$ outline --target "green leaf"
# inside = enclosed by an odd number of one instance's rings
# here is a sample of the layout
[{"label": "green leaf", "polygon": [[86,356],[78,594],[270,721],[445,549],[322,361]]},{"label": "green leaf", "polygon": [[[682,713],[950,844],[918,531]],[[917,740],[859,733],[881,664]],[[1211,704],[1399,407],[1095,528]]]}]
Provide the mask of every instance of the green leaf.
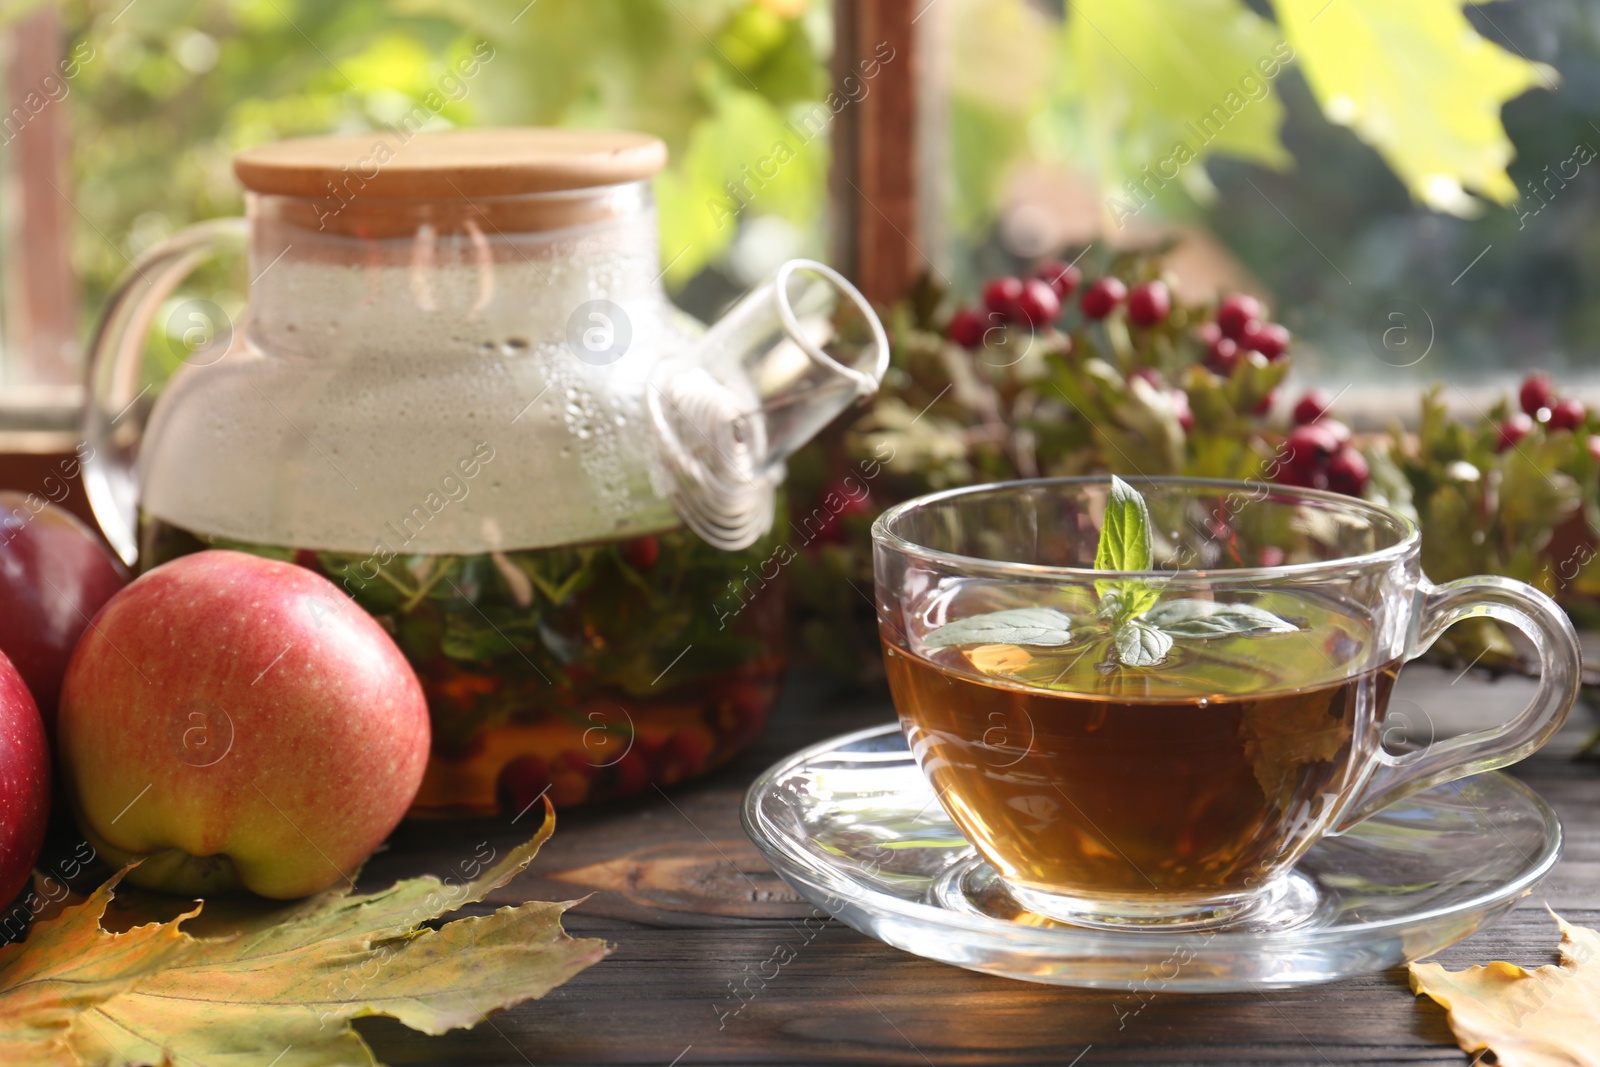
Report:
[{"label": "green leaf", "polygon": [[1122,619],[1137,617],[1148,611],[1159,600],[1160,590],[1152,583],[1141,580],[1100,582],[1096,585],[1103,585],[1096,614],[1099,618]]},{"label": "green leaf", "polygon": [[1144,571],[1150,569],[1153,556],[1151,526],[1148,509],[1142,495],[1121,479],[1113,475],[1095,557],[1095,569],[1115,571]]},{"label": "green leaf", "polygon": [[682,284],[724,253],[736,234],[741,220],[754,214],[779,216],[802,226],[813,222],[821,210],[828,162],[828,132],[835,117],[827,106],[819,103],[783,111],[755,92],[729,85],[712,88],[713,114],[695,126],[680,165],[657,177],[656,192],[660,208],[662,255],[670,261],[666,277],[669,284]]},{"label": "green leaf", "polygon": [[1300,67],[1329,121],[1348,126],[1378,151],[1416,198],[1434,210],[1465,216],[1477,213],[1480,206],[1465,189],[1506,205],[1520,195],[1505,169],[1515,152],[1501,121],[1502,105],[1531,87],[1555,85],[1555,72],[1507,52],[1477,34],[1464,17],[1460,0],[1274,0],[1280,23],[1297,53]]},{"label": "green leaf", "polygon": [[1137,619],[1121,622],[1114,630],[1112,635],[1118,659],[1125,667],[1153,667],[1163,662],[1173,646],[1173,638],[1159,629]]},{"label": "green leaf", "polygon": [[1284,633],[1297,631],[1298,627],[1268,611],[1251,605],[1189,599],[1179,599],[1161,603],[1144,615],[1143,621],[1172,637],[1206,638],[1255,633]]},{"label": "green leaf", "polygon": [[[1095,558],[1095,568],[1101,570],[1141,571],[1151,569],[1153,556],[1151,524],[1147,506],[1141,494],[1113,474]],[[1100,617],[1120,621],[1135,618],[1151,607],[1161,595],[1155,583],[1141,579],[1098,579],[1094,585],[1100,600],[1096,614]]]},{"label": "green leaf", "polygon": [[1072,616],[1055,609],[1045,608],[1020,608],[999,611],[970,617],[946,624],[930,632],[923,641],[930,647],[1007,644],[1043,647],[1069,646],[1075,639]]},{"label": "green leaf", "polygon": [[1288,50],[1274,26],[1237,0],[1074,0],[1069,4],[1063,68],[1065,98],[1084,129],[1080,141],[1089,164],[1098,172],[1112,220],[1119,225],[1141,205],[1123,183],[1132,180],[1145,198],[1170,196],[1174,182],[1201,196],[1210,190],[1202,161],[1216,151],[1275,167],[1286,167],[1291,160],[1276,136],[1284,111],[1269,85],[1285,64]]}]

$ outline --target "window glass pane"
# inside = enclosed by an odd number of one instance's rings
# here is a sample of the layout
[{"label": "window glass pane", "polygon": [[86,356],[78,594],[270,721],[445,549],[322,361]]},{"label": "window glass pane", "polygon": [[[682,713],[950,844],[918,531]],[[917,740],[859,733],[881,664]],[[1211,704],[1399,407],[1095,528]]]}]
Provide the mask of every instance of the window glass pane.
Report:
[{"label": "window glass pane", "polygon": [[[1537,366],[1586,374],[1600,366],[1594,294],[1600,258],[1591,220],[1600,210],[1600,181],[1592,172],[1600,141],[1591,88],[1600,74],[1600,3],[1588,0],[1396,7],[1361,3],[1293,20],[1300,0],[1212,0],[1039,3],[1022,0],[943,0],[928,12],[926,32],[945,102],[931,135],[942,145],[926,232],[937,235],[937,261],[965,296],[984,278],[1064,249],[1130,247],[1176,236],[1174,268],[1195,293],[1244,284],[1268,294],[1279,318],[1299,336],[1298,372],[1340,384],[1408,389],[1431,379],[1483,380]],[[1435,56],[1399,56],[1409,40],[1460,27]],[[1372,31],[1364,46],[1329,54],[1318,34],[1345,34],[1352,25]],[[1451,157],[1484,179],[1466,187],[1426,168]],[[1365,86],[1361,103],[1329,86]],[[1408,77],[1428,91],[1399,94]],[[1410,134],[1384,143],[1385,127]],[[1393,350],[1404,332],[1411,348]]]}]

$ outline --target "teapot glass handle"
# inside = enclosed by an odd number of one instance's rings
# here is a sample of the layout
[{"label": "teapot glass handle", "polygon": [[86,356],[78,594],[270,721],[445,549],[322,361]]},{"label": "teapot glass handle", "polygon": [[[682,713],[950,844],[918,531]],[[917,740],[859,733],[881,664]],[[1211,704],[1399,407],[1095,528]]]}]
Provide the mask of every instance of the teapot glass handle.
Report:
[{"label": "teapot glass handle", "polygon": [[157,386],[144,377],[144,344],[157,309],[196,267],[217,253],[247,248],[249,224],[242,217],[202,222],[185,228],[137,258],[111,292],[97,328],[89,354],[87,399],[83,427],[87,449],[82,470],[89,503],[107,540],[126,564],[134,567],[138,554],[138,450]]}]

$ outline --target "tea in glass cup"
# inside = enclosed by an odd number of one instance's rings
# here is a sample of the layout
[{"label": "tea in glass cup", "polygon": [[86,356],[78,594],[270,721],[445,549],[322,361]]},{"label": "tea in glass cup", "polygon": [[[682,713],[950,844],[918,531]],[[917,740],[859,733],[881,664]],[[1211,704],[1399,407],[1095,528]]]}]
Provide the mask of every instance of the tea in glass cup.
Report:
[{"label": "tea in glass cup", "polygon": [[[920,498],[886,512],[874,527],[877,600],[888,678],[910,749],[949,815],[1023,908],[1046,918],[1092,926],[1280,928],[1304,920],[1315,907],[1315,894],[1291,873],[1295,861],[1322,835],[1341,831],[1409,792],[1520,760],[1558,728],[1575,698],[1580,656],[1570,622],[1549,599],[1524,584],[1485,576],[1435,587],[1420,574],[1416,526],[1399,515],[1350,497],[1257,484],[1185,480],[1058,479],[975,487]],[[1545,670],[1533,703],[1505,726],[1398,757],[1382,750],[1380,725],[1400,665],[1427,648],[1453,621],[1486,614],[1525,630],[1541,653]]]}]

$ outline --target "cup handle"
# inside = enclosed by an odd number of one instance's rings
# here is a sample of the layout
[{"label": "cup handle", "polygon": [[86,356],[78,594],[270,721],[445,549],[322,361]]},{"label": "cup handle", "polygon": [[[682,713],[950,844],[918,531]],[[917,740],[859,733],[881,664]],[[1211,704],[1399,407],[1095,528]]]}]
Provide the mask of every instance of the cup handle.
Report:
[{"label": "cup handle", "polygon": [[1542,669],[1537,691],[1525,709],[1498,727],[1459,736],[1419,751],[1393,756],[1377,749],[1373,773],[1345,807],[1329,832],[1341,834],[1400,798],[1435,785],[1516,763],[1540,748],[1563,725],[1579,692],[1582,661],[1577,636],[1565,612],[1549,597],[1523,582],[1495,576],[1475,576],[1435,586],[1424,579],[1420,591],[1422,601],[1406,661],[1421,655],[1455,622],[1485,616],[1519,628],[1535,644]]}]

